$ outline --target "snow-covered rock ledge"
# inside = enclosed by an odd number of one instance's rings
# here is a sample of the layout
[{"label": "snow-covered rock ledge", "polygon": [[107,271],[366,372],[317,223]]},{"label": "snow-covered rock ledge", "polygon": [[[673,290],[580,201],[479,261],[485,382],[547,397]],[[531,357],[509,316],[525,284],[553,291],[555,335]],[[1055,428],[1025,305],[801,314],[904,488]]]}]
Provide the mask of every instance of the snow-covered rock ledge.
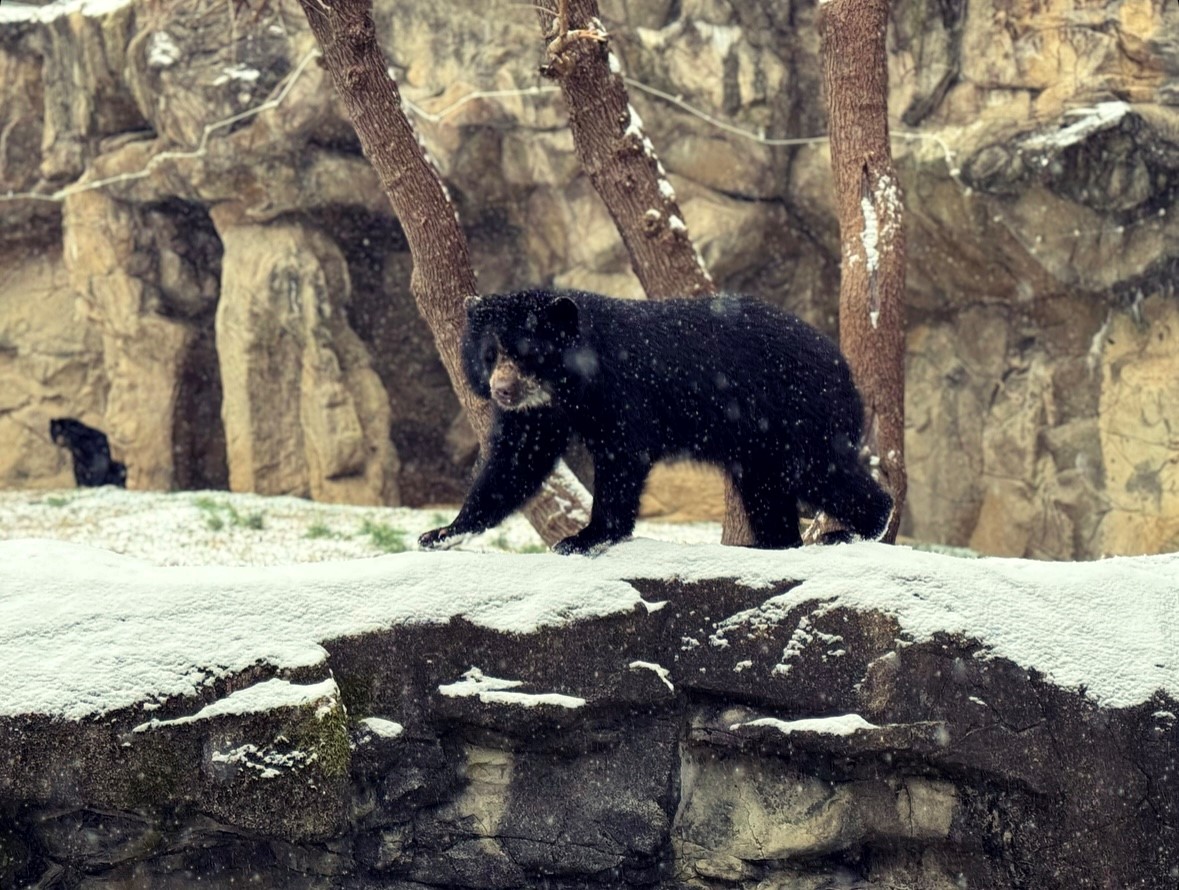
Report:
[{"label": "snow-covered rock ledge", "polygon": [[574,887],[757,887],[807,878],[815,888],[867,881],[901,887],[1171,887],[1179,877],[1179,555],[1059,565],[995,559],[966,560],[868,544],[772,553],[635,540],[594,559],[484,553],[410,553],[353,562],[260,568],[161,568],[81,546],[25,540],[0,544],[0,886],[222,886],[251,879],[282,887]]}]

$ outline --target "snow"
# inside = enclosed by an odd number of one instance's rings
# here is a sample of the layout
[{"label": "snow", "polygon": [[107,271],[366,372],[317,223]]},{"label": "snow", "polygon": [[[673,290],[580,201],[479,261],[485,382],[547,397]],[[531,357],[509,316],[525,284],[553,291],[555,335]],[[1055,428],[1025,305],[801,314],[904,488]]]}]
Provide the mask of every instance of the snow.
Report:
[{"label": "snow", "polygon": [[24,22],[48,23],[62,16],[78,13],[88,17],[100,17],[114,12],[131,5],[131,0],[59,0],[42,6],[8,2],[0,4],[0,25],[9,23]]},{"label": "snow", "polygon": [[376,737],[384,739],[395,739],[400,737],[404,731],[402,724],[378,717],[367,717],[359,721],[360,728],[369,732]]},{"label": "snow", "polygon": [[655,673],[670,691],[674,692],[675,688],[670,678],[670,672],[662,666],[654,663],[638,660],[630,662],[629,667],[633,669],[649,670]]},{"label": "snow", "polygon": [[323,718],[339,700],[339,690],[334,678],[307,685],[295,684],[283,679],[275,678],[236,691],[224,698],[214,702],[194,714],[168,720],[153,719],[134,728],[133,732],[143,732],[163,726],[186,724],[223,716],[265,712],[286,707],[298,707],[310,704],[321,704],[316,715]]},{"label": "snow", "polygon": [[1093,106],[1071,109],[1065,112],[1065,116],[1079,118],[1075,122],[1057,131],[1046,133],[1030,138],[1024,143],[1025,147],[1034,149],[1065,148],[1082,141],[1095,133],[1112,126],[1121,120],[1131,109],[1130,105],[1122,101],[1108,101],[1099,103]]},{"label": "snow", "polygon": [[772,727],[787,735],[796,732],[809,732],[841,736],[851,735],[858,731],[879,729],[880,727],[869,722],[856,713],[838,716],[818,718],[809,718],[790,721],[785,721],[773,718],[762,718],[734,724],[729,728],[734,732],[743,727]]},{"label": "snow", "polygon": [[213,86],[221,86],[234,81],[239,81],[250,84],[257,82],[261,76],[261,72],[254,68],[239,63],[231,66],[224,68],[221,74],[213,80]]},{"label": "snow", "polygon": [[161,69],[171,67],[181,58],[181,51],[169,33],[165,31],[159,31],[151,34],[148,40],[147,49],[147,62],[149,67]]},{"label": "snow", "polygon": [[457,682],[439,686],[439,692],[446,697],[477,697],[481,702],[507,704],[528,707],[546,705],[574,709],[584,706],[587,702],[582,698],[556,693],[527,693],[507,691],[523,685],[521,681],[505,680],[486,676],[480,669],[474,667],[463,674],[463,679]]},{"label": "snow", "polygon": [[877,271],[879,264],[878,242],[879,236],[879,226],[876,211],[870,196],[864,196],[861,200],[861,207],[864,225],[861,235],[861,240],[867,263],[869,274],[873,274]]},{"label": "snow", "polygon": [[[517,633],[636,610],[642,599],[629,579],[666,577],[691,581],[726,577],[768,592],[778,582],[797,579],[802,583],[755,608],[715,623],[711,641],[720,647],[738,633],[783,619],[798,604],[812,603],[795,633],[814,636],[813,620],[836,606],[881,610],[895,615],[906,640],[928,640],[941,631],[979,639],[987,648],[979,657],[1003,657],[1110,707],[1144,703],[1159,689],[1179,698],[1179,554],[1115,558],[1087,563],[1050,563],[992,558],[968,560],[868,542],[776,552],[635,538],[593,558],[486,551],[406,552],[372,558],[293,564],[314,541],[298,536],[285,565],[158,565],[83,544],[25,538],[0,541],[0,717],[33,713],[78,719],[178,696],[200,695],[214,679],[269,665],[274,674],[321,665],[326,673],[324,641],[412,623],[437,624],[458,616],[488,629]],[[167,550],[160,562],[201,547],[168,529],[157,510],[144,509],[115,537],[144,548],[152,544]],[[200,515],[182,496],[78,493],[78,507],[97,501],[151,505],[166,502]],[[7,536],[30,524],[12,499],[0,498]],[[472,678],[451,687],[478,695],[523,696],[510,686],[483,686]],[[303,694],[288,684],[229,696],[237,708],[266,693]],[[372,516],[397,516],[399,511],[370,508],[336,508]],[[427,528],[439,515],[423,513],[416,528]],[[269,528],[252,534],[262,552]],[[343,540],[326,542],[344,549],[357,543]],[[234,498],[240,511],[256,501]],[[208,551],[189,562],[208,561]],[[836,650],[835,638],[820,641]],[[301,502],[310,511],[325,506]]]},{"label": "snow", "polygon": [[[409,548],[420,533],[453,520],[457,507],[428,510],[324,504],[293,497],[270,497],[222,492],[131,492],[108,487],[39,492],[0,491],[0,538],[45,537],[76,541],[164,565],[259,565],[361,558],[385,554],[374,531],[401,532],[404,547]],[[544,544],[525,519],[517,515],[491,531],[467,539],[464,549],[521,551],[540,548]],[[671,526],[640,521],[639,533],[682,540],[706,542],[719,539],[719,526],[713,523]],[[562,484],[590,499],[580,482],[561,462],[559,466]]]},{"label": "snow", "polygon": [[1086,366],[1090,375],[1095,375],[1101,366],[1105,345],[1114,321],[1114,314],[1111,309],[1107,314],[1105,321],[1092,338],[1086,356]]},{"label": "snow", "polygon": [[[880,266],[881,252],[891,250],[895,240],[897,228],[902,217],[903,207],[898,184],[893,177],[886,174],[879,176],[872,193],[861,197],[861,211],[864,224],[860,236],[867,272],[870,278],[876,275]],[[873,329],[877,329],[880,312],[878,292],[873,287],[873,297],[869,310],[869,318]],[[849,258],[850,266],[858,261],[859,257],[853,254]]]},{"label": "snow", "polygon": [[[780,663],[774,667],[773,673],[780,675],[788,675],[793,666],[787,662],[800,655],[813,641],[818,640],[827,645],[827,650],[822,657],[823,662],[832,657],[841,657],[847,652],[837,644],[844,642],[842,636],[823,632],[814,627],[809,616],[805,615],[800,618],[798,625],[784,649]],[[722,634],[715,634],[712,641],[715,646],[720,643],[729,644]],[[824,610],[820,609],[811,614],[820,614]]]},{"label": "snow", "polygon": [[633,136],[641,140],[646,140],[642,120],[638,113],[631,104],[628,104],[628,121],[627,126],[623,133],[623,138]]},{"label": "snow", "polygon": [[[593,501],[590,493],[568,466],[563,458],[558,463],[550,475],[550,480],[545,482],[546,487],[551,487],[550,481],[557,483],[561,488],[577,497],[580,504],[589,504]],[[590,517],[583,508],[573,504],[558,495],[555,499],[556,503],[564,509],[573,521],[583,524],[588,523]]]},{"label": "snow", "polygon": [[282,772],[294,770],[309,765],[319,758],[316,752],[305,752],[300,750],[278,751],[268,746],[262,749],[255,745],[247,743],[225,751],[213,751],[210,756],[210,762],[216,767],[220,767],[228,772],[232,772],[242,768],[255,770],[260,778],[267,779],[278,778]]}]

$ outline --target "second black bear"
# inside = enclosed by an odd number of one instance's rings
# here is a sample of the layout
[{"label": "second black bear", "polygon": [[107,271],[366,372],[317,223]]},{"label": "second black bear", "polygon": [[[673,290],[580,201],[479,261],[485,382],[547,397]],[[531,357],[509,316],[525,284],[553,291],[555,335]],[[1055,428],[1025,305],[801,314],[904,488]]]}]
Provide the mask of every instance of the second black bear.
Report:
[{"label": "second black bear", "polygon": [[682,457],[720,465],[731,475],[741,496],[758,548],[786,548],[800,545],[798,501],[829,513],[858,535],[873,539],[884,531],[892,501],[861,464],[858,453],[863,409],[846,361],[829,339],[796,317],[752,298],[739,296],[630,302],[583,292],[537,289],[475,298],[470,302],[463,346],[464,370],[474,392],[493,401],[493,428],[487,457],[455,521],[421,536],[419,545],[430,549],[497,525],[535,493],[573,438],[580,437],[593,459],[595,495],[589,525],[554,547],[560,553],[584,552],[628,537],[633,530],[643,485],[655,460]]},{"label": "second black bear", "polygon": [[50,420],[50,436],[54,443],[68,449],[71,453],[76,484],[85,487],[108,485],[126,487],[126,468],[124,464],[111,458],[107,435],[73,418],[58,418]]}]

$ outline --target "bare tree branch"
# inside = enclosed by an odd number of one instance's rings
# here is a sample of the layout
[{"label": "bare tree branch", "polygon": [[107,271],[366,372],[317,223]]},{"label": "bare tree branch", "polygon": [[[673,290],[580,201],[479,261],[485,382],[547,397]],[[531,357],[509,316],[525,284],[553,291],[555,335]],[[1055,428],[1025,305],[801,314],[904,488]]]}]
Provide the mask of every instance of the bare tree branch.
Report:
[{"label": "bare tree branch", "polygon": [[[324,64],[345,104],[364,151],[373,166],[404,229],[413,259],[411,289],[420,312],[432,331],[446,370],[479,438],[485,447],[490,429],[490,405],[469,391],[462,368],[460,343],[465,324],[465,300],[478,293],[467,242],[437,170],[421,146],[403,110],[400,94],[376,39],[371,0],[299,0],[322,51]],[[546,542],[551,544],[576,532],[586,516],[586,494],[570,473],[558,470],[524,511]]]},{"label": "bare tree branch", "polygon": [[[690,238],[674,190],[637,113],[630,103],[620,65],[607,46],[608,36],[600,21],[597,0],[540,0],[541,24],[547,39],[548,60],[542,71],[561,85],[569,111],[569,123],[579,160],[612,217],[631,258],[633,268],[647,296],[653,299],[714,294],[716,285]],[[739,496],[726,473],[725,489],[726,511],[722,543],[738,545],[752,543],[753,536]]]},{"label": "bare tree branch", "polygon": [[611,215],[633,262],[632,266],[649,298],[711,294],[716,287],[691,241],[673,190],[637,113],[630,104],[620,66],[607,47],[607,35],[601,23],[596,0],[541,0],[541,21],[548,39],[549,58],[542,71],[560,84],[569,108],[569,124],[578,158]]}]

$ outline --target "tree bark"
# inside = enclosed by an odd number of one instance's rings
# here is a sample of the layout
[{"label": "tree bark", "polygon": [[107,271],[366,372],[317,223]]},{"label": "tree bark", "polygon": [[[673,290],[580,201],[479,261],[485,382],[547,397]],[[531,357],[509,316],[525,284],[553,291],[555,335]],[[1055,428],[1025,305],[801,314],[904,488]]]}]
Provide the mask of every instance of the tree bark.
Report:
[{"label": "tree bark", "polygon": [[[542,29],[548,42],[548,60],[541,72],[559,82],[568,107],[570,127],[579,161],[605,204],[628,251],[633,268],[648,298],[654,299],[715,294],[715,283],[691,240],[672,186],[636,111],[630,103],[621,70],[607,45],[608,36],[602,26],[597,0],[538,0]],[[721,542],[734,545],[750,545],[754,539],[739,496],[726,473],[725,489],[726,513]]]},{"label": "tree bark", "polygon": [[886,42],[889,0],[820,0],[819,22],[822,69],[841,242],[840,342],[865,402],[865,442],[895,503],[883,540],[894,543],[907,490],[904,450],[904,337],[903,300],[905,277],[905,240],[902,193],[891,158],[887,109],[888,87]]},{"label": "tree bark", "polygon": [[[364,151],[373,166],[405,232],[413,259],[411,286],[418,308],[431,330],[452,385],[485,449],[490,429],[491,405],[473,394],[466,383],[461,361],[461,339],[465,324],[465,299],[478,293],[467,241],[436,169],[423,150],[403,110],[397,85],[388,72],[388,66],[377,41],[370,0],[299,0],[323,54],[323,62],[345,104]],[[560,468],[523,511],[548,545],[576,532],[585,520],[587,495],[571,474]]]}]

